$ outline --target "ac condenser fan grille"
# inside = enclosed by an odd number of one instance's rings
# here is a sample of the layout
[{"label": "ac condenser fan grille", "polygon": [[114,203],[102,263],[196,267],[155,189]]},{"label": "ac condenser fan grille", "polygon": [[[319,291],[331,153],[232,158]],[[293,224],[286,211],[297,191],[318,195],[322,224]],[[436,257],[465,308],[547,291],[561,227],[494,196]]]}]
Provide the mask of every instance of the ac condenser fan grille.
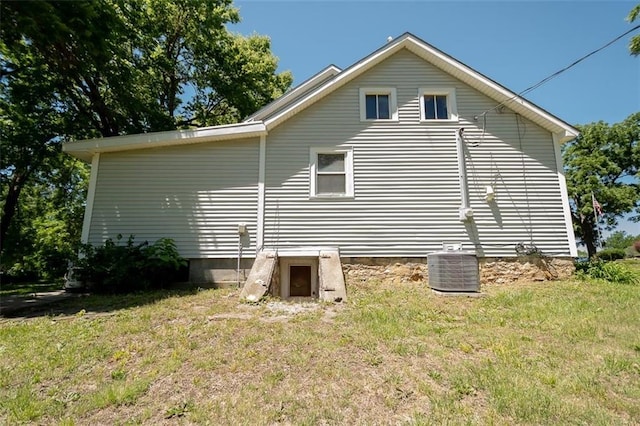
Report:
[{"label": "ac condenser fan grille", "polygon": [[428,267],[429,284],[432,289],[441,291],[456,292],[476,292],[480,290],[478,261],[476,255],[471,253],[459,251],[451,251],[449,252],[438,252],[427,255]]}]

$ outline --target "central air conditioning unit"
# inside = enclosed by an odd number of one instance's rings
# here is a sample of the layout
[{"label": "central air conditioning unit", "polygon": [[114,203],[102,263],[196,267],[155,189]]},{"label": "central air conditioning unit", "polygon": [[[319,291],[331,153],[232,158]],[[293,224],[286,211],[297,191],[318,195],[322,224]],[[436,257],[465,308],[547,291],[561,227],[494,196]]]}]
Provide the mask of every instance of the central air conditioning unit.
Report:
[{"label": "central air conditioning unit", "polygon": [[480,282],[478,260],[474,253],[459,251],[441,251],[427,255],[428,269],[428,276],[429,286],[434,290],[445,292],[478,292],[480,288]]}]

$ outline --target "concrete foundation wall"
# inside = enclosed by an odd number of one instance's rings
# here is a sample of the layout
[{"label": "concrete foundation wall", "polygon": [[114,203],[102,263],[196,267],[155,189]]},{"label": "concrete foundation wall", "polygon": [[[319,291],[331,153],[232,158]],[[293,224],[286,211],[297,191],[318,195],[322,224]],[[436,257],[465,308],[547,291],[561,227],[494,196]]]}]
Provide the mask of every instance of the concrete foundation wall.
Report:
[{"label": "concrete foundation wall", "polygon": [[[209,283],[218,284],[222,286],[232,283],[237,285],[237,259],[229,258],[213,258],[209,259],[190,259],[189,268],[189,281],[193,283]],[[240,277],[240,281],[244,282],[250,271],[255,258],[245,258],[241,260]]]}]

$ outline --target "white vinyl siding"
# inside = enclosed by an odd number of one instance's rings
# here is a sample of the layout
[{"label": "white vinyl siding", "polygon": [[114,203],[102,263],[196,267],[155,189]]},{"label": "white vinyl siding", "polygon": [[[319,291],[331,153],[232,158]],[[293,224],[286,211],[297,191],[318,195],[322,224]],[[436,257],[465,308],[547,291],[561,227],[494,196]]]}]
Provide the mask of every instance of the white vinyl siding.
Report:
[{"label": "white vinyl siding", "polygon": [[[474,250],[481,256],[514,256],[517,242],[532,242],[547,254],[570,255],[551,133],[522,118],[516,124],[516,116],[507,109],[501,114],[488,114],[484,131],[483,122],[473,120],[480,113],[495,106],[495,102],[404,49],[273,130],[267,135],[265,213],[265,246],[338,246],[343,257],[421,257],[441,249],[443,241],[463,243],[464,248]],[[351,149],[353,157],[353,200],[309,199],[309,149],[313,148]],[[459,122],[443,122],[436,126],[421,120],[419,88],[442,87],[455,89]],[[391,87],[396,89],[398,121],[383,120],[361,121],[361,87]],[[458,221],[458,210],[461,204],[457,165],[455,135],[459,127],[464,127],[467,141],[467,169],[470,205],[474,210],[474,220],[468,224]],[[496,193],[495,203],[484,202],[485,187],[492,183]]]},{"label": "white vinyl siding", "polygon": [[164,236],[174,239],[182,256],[189,258],[227,258],[236,256],[238,245],[238,223],[247,223],[250,245],[242,249],[247,253],[255,249],[257,200],[258,196],[259,144],[258,137],[250,140],[208,143],[176,147],[139,150],[119,153],[104,153],[100,155],[99,171],[92,212],[89,243],[100,244],[107,238],[114,238],[120,233],[125,240],[132,233],[136,242],[148,241],[152,242]]}]

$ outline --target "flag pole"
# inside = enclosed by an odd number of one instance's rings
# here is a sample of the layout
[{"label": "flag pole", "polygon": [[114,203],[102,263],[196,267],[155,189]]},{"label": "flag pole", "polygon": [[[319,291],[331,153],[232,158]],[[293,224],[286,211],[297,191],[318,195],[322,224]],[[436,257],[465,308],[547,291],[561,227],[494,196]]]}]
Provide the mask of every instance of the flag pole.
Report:
[{"label": "flag pole", "polygon": [[593,191],[591,192],[592,204],[594,214],[596,233],[597,240],[595,245],[597,249],[599,243],[601,242],[601,234],[599,226],[598,210],[599,204],[595,198]]}]

